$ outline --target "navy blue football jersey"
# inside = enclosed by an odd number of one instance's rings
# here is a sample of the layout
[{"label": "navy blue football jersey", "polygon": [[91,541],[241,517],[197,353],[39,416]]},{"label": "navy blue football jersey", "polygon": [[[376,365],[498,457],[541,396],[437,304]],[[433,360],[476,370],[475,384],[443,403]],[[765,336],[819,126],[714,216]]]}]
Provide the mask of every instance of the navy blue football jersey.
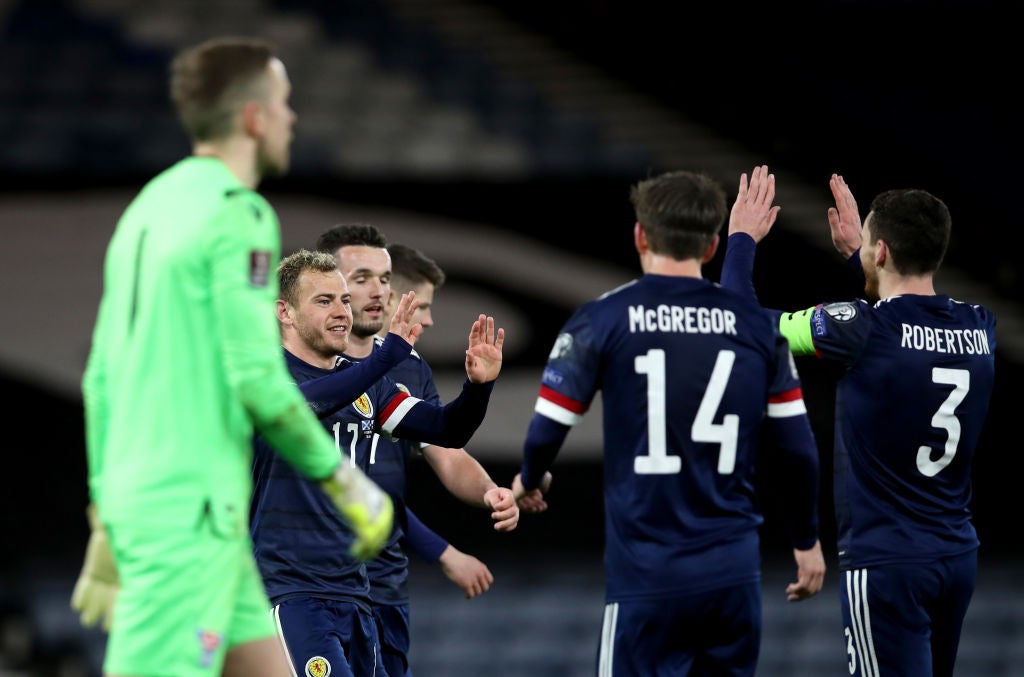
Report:
[{"label": "navy blue football jersey", "polygon": [[[370,582],[370,596],[375,603],[392,604],[403,604],[409,602],[408,583],[408,558],[401,544],[404,532],[401,516],[404,512],[407,471],[406,464],[411,454],[418,450],[420,444],[414,441],[380,438],[374,442],[376,450],[368,469],[368,475],[390,495],[395,503],[396,517],[394,530],[380,554],[367,564],[367,572]],[[441,406],[441,400],[432,378],[432,370],[428,364],[414,349],[406,359],[393,367],[387,374],[400,389],[422,400]],[[383,339],[375,336],[374,350],[380,349]]]},{"label": "navy blue football jersey", "polygon": [[[294,597],[311,597],[369,602],[369,588],[364,564],[354,559],[348,552],[355,537],[318,484],[302,475],[280,457],[261,436],[254,443],[253,473],[254,489],[250,521],[255,557],[271,601],[275,604]],[[417,401],[386,377],[376,382],[351,404],[334,410],[311,402],[321,421],[334,438],[340,454],[367,473],[373,463],[380,431],[390,434]],[[298,383],[330,375],[335,371],[316,368],[284,351],[289,372]],[[335,369],[344,369],[352,365],[343,359]]]},{"label": "navy blue football jersey", "polygon": [[971,470],[975,449],[985,421],[994,384],[995,316],[984,307],[962,303],[945,296],[904,295],[889,298],[872,305],[862,300],[821,305],[801,313],[783,315],[781,323],[809,335],[819,358],[839,361],[847,367],[837,386],[836,405],[834,483],[840,566],[845,569],[895,562],[922,561],[966,552],[979,546],[971,518]]},{"label": "navy blue football jersey", "polygon": [[[779,333],[772,317],[755,303],[704,279],[645,275],[577,309],[558,334],[544,371],[535,413],[569,427],[578,422],[600,390],[603,408],[606,596],[610,602],[704,591],[761,579],[757,529],[763,520],[757,504],[753,482],[759,432],[765,417],[806,417],[800,383],[786,340]],[[806,520],[817,525],[815,513]]]}]

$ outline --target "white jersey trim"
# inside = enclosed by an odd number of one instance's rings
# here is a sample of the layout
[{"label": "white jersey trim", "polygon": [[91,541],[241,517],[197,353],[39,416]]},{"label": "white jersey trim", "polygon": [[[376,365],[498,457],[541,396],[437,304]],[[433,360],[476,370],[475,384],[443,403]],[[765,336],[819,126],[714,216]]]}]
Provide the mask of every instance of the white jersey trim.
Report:
[{"label": "white jersey trim", "polygon": [[535,408],[536,412],[564,425],[570,426],[574,426],[582,419],[582,415],[573,412],[539,396],[536,403]]},{"label": "white jersey trim", "polygon": [[804,400],[799,399],[786,402],[774,403],[769,403],[767,409],[767,415],[772,418],[783,418],[796,416],[806,414],[807,412]]},{"label": "white jersey trim", "polygon": [[404,418],[414,405],[422,401],[416,397],[408,396],[392,411],[390,415],[381,427],[390,436],[396,427]]},{"label": "white jersey trim", "polygon": [[857,671],[864,677],[879,677],[879,668],[873,640],[870,616],[870,607],[868,595],[868,569],[859,569],[845,572],[848,603],[852,625],[851,631],[854,644],[854,652],[849,666],[851,675]]}]

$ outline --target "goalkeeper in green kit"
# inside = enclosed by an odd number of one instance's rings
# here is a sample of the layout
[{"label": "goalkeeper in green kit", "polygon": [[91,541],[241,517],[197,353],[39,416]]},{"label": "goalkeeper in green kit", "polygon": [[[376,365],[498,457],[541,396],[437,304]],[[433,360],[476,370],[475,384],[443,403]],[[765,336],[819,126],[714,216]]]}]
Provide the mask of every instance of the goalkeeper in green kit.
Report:
[{"label": "goalkeeper in green kit", "polygon": [[[295,114],[288,104],[290,85],[284,66],[267,42],[222,37],[182,51],[171,65],[171,94],[179,117],[193,143],[193,153],[150,181],[127,208],[116,227],[105,258],[103,292],[83,383],[89,475],[91,539],[71,603],[87,625],[102,621],[110,631],[103,673],[136,676],[286,675],[291,670],[274,635],[269,602],[254,563],[248,528],[253,434],[259,431],[287,461],[311,479],[319,481],[356,536],[353,554],[364,559],[374,556],[392,530],[392,502],[361,471],[345,462],[286,370],[274,309],[281,244],[277,214],[255,190],[263,176],[286,172]],[[391,366],[365,372],[351,384],[353,400]]]}]

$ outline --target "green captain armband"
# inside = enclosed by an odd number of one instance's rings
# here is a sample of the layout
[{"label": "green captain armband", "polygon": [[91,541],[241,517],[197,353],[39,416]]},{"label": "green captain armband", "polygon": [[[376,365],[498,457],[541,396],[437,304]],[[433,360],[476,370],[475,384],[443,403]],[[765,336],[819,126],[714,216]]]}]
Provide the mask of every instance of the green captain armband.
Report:
[{"label": "green captain armband", "polygon": [[812,355],[816,354],[811,332],[811,321],[815,306],[804,310],[789,313],[784,311],[779,318],[779,331],[789,342],[790,350],[793,355]]}]

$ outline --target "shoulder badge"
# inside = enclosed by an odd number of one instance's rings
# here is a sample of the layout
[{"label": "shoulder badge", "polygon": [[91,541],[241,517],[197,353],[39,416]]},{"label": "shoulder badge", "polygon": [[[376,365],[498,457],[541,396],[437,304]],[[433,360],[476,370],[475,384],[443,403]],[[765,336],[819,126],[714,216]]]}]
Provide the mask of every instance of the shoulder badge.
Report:
[{"label": "shoulder badge", "polygon": [[257,287],[267,287],[269,280],[270,270],[271,252],[267,250],[251,250],[249,257],[249,280],[250,286]]},{"label": "shoulder badge", "polygon": [[857,309],[854,303],[848,302],[841,302],[837,303],[833,303],[823,306],[823,310],[834,320],[838,322],[846,322],[852,320],[857,314]]},{"label": "shoulder badge", "polygon": [[555,359],[564,357],[571,351],[573,344],[573,336],[568,333],[561,333],[557,338],[549,355],[549,359]]}]

